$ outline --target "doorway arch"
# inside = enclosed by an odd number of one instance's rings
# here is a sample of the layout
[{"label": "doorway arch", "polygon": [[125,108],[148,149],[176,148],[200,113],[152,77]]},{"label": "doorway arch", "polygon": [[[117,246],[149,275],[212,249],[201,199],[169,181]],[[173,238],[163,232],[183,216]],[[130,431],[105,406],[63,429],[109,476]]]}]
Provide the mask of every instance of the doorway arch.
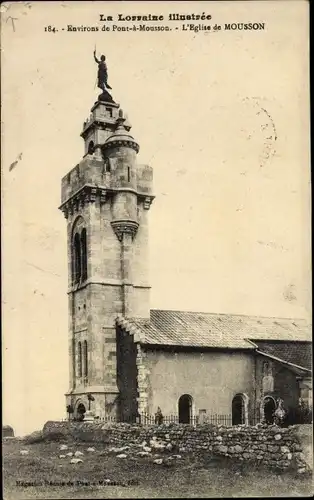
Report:
[{"label": "doorway arch", "polygon": [[274,423],[274,419],[275,417],[274,413],[276,409],[276,403],[273,397],[271,396],[266,396],[263,401],[263,407],[262,405],[263,411],[263,419],[265,420],[266,424],[270,425]]},{"label": "doorway arch", "polygon": [[77,407],[76,412],[77,418],[81,419],[82,421],[84,418],[84,416],[86,412],[86,408],[84,404],[80,402]]},{"label": "doorway arch", "polygon": [[178,404],[179,423],[181,423],[187,424],[191,423],[192,417],[192,408],[193,400],[191,396],[187,394],[183,394],[179,399]]},{"label": "doorway arch", "polygon": [[249,416],[248,414],[249,398],[247,394],[243,393],[238,393],[233,397],[232,402],[232,425],[238,425],[243,424],[248,425]]},{"label": "doorway arch", "polygon": [[235,395],[232,401],[232,425],[237,425],[246,423],[245,422],[245,410],[244,399],[242,395],[240,394],[236,394],[238,395]]}]

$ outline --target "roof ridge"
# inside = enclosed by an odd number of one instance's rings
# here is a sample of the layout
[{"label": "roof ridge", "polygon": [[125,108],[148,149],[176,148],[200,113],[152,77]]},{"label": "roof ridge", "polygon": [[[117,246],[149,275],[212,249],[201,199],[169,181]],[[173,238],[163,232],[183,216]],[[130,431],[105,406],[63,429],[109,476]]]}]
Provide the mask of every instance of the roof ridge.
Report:
[{"label": "roof ridge", "polygon": [[[254,318],[265,319],[290,320],[295,321],[299,320],[304,321],[308,321],[307,318],[295,317],[270,316],[255,315],[238,313],[221,313],[205,311],[192,311],[172,309],[163,309],[151,308],[150,311],[161,311],[166,312],[183,313],[202,314],[220,316],[231,316],[246,317],[246,318],[250,317]],[[312,324],[309,321],[308,324]]]},{"label": "roof ridge", "polygon": [[252,348],[252,341],[256,339],[262,341],[307,342],[311,342],[310,334],[311,326],[305,322],[300,323],[295,320],[295,326],[293,330],[291,319],[281,320],[277,318],[263,320],[262,317],[249,318],[242,315],[221,317],[216,313],[200,313],[196,312],[152,309],[150,318],[129,317],[126,321],[119,320],[132,333],[133,325],[140,341],[148,344],[188,346],[195,347],[244,348]]}]

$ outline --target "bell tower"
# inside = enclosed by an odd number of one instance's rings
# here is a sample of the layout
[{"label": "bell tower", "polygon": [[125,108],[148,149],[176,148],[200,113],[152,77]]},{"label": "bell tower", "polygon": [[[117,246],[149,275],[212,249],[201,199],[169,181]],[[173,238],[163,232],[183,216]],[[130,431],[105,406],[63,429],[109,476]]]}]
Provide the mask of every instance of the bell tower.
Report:
[{"label": "bell tower", "polygon": [[117,387],[116,336],[115,320],[118,316],[148,318],[150,314],[148,264],[148,211],[154,197],[151,190],[153,174],[151,166],[137,164],[138,144],[130,133],[131,126],[119,105],[112,100],[111,95],[104,91],[92,108],[90,116],[84,123],[81,135],[85,144],[84,157],[62,180],[61,209],[67,222],[69,341],[70,388],[66,395],[66,404],[73,407],[75,416],[90,409],[98,416],[116,415],[119,395]]}]

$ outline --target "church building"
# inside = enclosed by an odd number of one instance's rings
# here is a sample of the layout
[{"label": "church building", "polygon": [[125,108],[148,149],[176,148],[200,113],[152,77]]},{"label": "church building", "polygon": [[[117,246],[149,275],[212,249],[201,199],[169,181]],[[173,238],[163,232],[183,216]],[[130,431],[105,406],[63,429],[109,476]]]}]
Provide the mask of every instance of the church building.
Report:
[{"label": "church building", "polygon": [[154,415],[159,407],[164,417],[172,416],[182,422],[201,421],[214,415],[221,419],[230,416],[232,423],[250,423],[270,418],[280,401],[285,408],[297,408],[300,397],[311,406],[312,377],[311,372],[311,327],[305,320],[151,309],[148,270],[148,214],[154,198],[152,189],[153,173],[151,166],[137,164],[138,143],[130,133],[131,125],[118,105],[105,90],[92,107],[90,117],[84,122],[81,136],[84,140],[85,150],[82,160],[62,178],[61,208],[67,224],[69,333],[68,338],[70,384],[65,403],[71,406],[76,417],[88,412],[99,418],[115,418],[122,421],[136,421],[146,415]]}]

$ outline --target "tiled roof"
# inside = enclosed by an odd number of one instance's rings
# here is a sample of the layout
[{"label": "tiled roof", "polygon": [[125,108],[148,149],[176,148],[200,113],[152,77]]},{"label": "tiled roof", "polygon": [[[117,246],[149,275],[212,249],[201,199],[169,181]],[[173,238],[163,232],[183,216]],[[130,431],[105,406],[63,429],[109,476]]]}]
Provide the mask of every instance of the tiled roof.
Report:
[{"label": "tiled roof", "polygon": [[239,349],[255,349],[246,339],[299,341],[311,341],[311,327],[305,320],[301,319],[273,318],[228,314],[205,313],[151,309],[150,320],[134,318],[121,320],[119,324],[132,333],[137,332],[139,341],[144,344],[171,346],[200,347],[205,347]]},{"label": "tiled roof", "polygon": [[254,343],[258,346],[259,350],[264,353],[281,359],[287,362],[292,363],[301,367],[311,370],[312,368],[312,348],[311,343],[305,342],[296,342],[274,341],[255,341]]}]

